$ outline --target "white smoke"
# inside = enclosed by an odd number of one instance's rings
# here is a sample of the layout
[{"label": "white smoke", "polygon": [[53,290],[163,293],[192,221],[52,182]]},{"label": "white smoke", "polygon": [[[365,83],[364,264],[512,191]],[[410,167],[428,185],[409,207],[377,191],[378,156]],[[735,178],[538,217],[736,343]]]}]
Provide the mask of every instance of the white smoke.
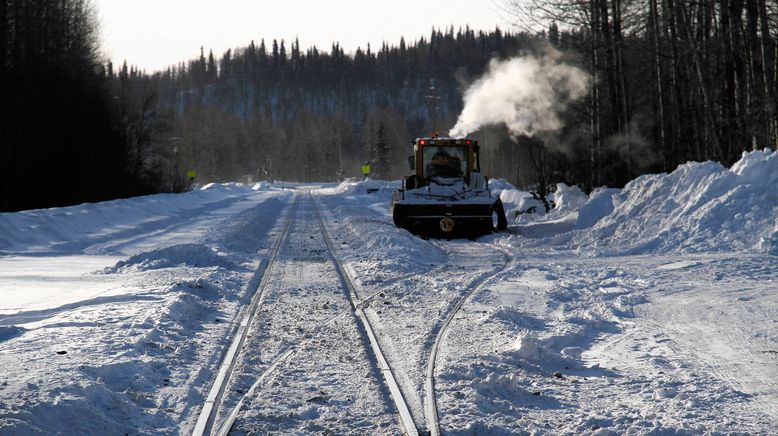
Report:
[{"label": "white smoke", "polygon": [[559,130],[562,126],[559,114],[567,104],[586,95],[590,75],[576,67],[560,62],[558,51],[551,51],[542,57],[526,56],[503,60],[492,59],[486,74],[471,85],[464,94],[464,107],[455,126],[449,132],[450,137],[463,137],[485,125],[505,123],[513,136],[525,135],[532,136],[538,133]]}]

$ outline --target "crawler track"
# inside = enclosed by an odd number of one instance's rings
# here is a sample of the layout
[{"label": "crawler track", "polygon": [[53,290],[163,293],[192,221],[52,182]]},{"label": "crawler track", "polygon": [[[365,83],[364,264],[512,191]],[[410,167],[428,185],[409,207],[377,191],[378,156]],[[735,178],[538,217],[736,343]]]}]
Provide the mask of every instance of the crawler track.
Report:
[{"label": "crawler track", "polygon": [[[359,331],[360,339],[355,344],[362,343],[364,351],[360,353],[369,359],[376,375],[380,372],[399,416],[399,422],[405,434],[414,435],[418,433],[407,405],[370,324],[361,307],[373,297],[359,301],[352,281],[339,259],[332,239],[325,226],[313,196],[297,197],[282,231],[274,246],[260,283],[249,308],[244,313],[240,325],[209,394],[193,435],[213,434],[226,435],[241,418],[242,412],[251,406],[252,399],[270,377],[283,377],[282,368],[300,372],[304,365],[289,363],[296,362],[295,354],[312,347],[312,343],[323,340],[322,330],[332,330],[332,326],[352,314],[357,327],[351,338]],[[284,271],[285,265],[275,265],[282,245],[290,246],[293,242],[302,246],[308,243],[308,239],[323,238],[327,249],[309,248],[319,262],[330,261],[337,273],[337,279],[342,293],[341,300],[347,300],[347,305],[337,307],[329,312],[318,314],[319,318],[305,334],[295,340],[291,335],[275,339],[274,348],[275,357],[261,371],[250,388],[243,393],[243,389],[237,390],[243,395],[235,402],[235,392],[230,394],[234,399],[228,400],[229,410],[224,403],[227,392],[236,389],[231,383],[240,386],[235,380],[245,379],[245,374],[235,373],[236,362],[254,359],[251,354],[257,343],[255,338],[251,338],[251,348],[247,348],[246,337],[253,322],[252,335],[257,335],[265,322],[259,323],[260,314],[268,312],[270,308],[260,308],[272,303],[262,303],[263,299],[276,299],[276,304],[280,304],[282,288],[276,288],[271,279],[275,269]],[[297,225],[299,204],[306,203],[307,215],[314,215],[318,226],[318,237],[311,233],[310,224],[305,227],[306,236],[294,234],[289,228]],[[261,347],[266,354],[270,354],[265,348]]]}]

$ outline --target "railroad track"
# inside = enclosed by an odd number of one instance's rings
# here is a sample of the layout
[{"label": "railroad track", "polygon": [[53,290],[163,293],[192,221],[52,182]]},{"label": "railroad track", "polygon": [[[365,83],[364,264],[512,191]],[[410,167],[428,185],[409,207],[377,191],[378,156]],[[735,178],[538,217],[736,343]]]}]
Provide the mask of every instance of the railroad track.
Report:
[{"label": "railroad track", "polygon": [[[424,414],[417,422],[424,422],[426,426],[423,433],[433,435],[441,435],[441,431],[435,386],[435,374],[438,354],[449,330],[449,326],[459,313],[465,303],[474,295],[510,269],[515,256],[508,250],[495,244],[474,242],[468,243],[467,248],[464,252],[458,252],[449,242],[431,240],[431,243],[450,256],[469,257],[468,249],[484,253],[484,246],[493,251],[499,252],[501,256],[500,265],[483,272],[470,283],[466,291],[457,299],[449,305],[449,309],[442,316],[440,322],[436,323],[430,333],[435,338],[427,359],[424,378],[423,395],[423,409],[419,412]],[[477,245],[482,248],[473,248]]]},{"label": "railroad track", "polygon": [[[379,342],[368,319],[361,308],[378,293],[359,300],[352,280],[337,255],[337,249],[323,221],[315,200],[309,195],[297,195],[283,228],[271,251],[269,258],[262,272],[262,279],[257,288],[249,306],[242,315],[233,339],[204,404],[193,433],[195,436],[216,434],[225,435],[233,428],[249,398],[261,388],[266,379],[315,337],[317,333],[327,328],[338,320],[351,314],[357,323],[362,342],[374,368],[382,375],[392,401],[397,411],[403,433],[410,435],[419,435],[418,431],[402,392],[396,381],[393,371],[384,355]],[[317,256],[328,257],[335,267],[343,294],[348,301],[348,309],[332,314],[308,332],[308,337],[287,345],[280,350],[272,361],[256,379],[251,388],[242,395],[233,407],[225,410],[224,400],[231,380],[235,378],[236,364],[242,355],[250,354],[245,345],[249,328],[256,319],[266,293],[271,290],[270,284],[277,258],[285,241],[287,245],[292,243],[293,236],[289,231],[297,217],[300,201],[309,204],[319,228],[320,233],[326,245],[326,253],[316,253]],[[217,426],[217,416],[227,417]]]},{"label": "railroad track", "polygon": [[193,436],[200,436],[212,433],[213,422],[223,398],[225,388],[233,371],[238,355],[245,341],[251,321],[255,316],[270,276],[268,272],[272,267],[276,260],[282,244],[294,219],[300,199],[296,196],[285,223],[271,250],[267,263],[260,263],[258,273],[262,277],[253,293],[251,302],[240,317],[240,321],[232,335],[233,339],[226,353],[213,384],[206,398],[193,431]]},{"label": "railroad track", "polygon": [[391,393],[392,398],[399,412],[401,424],[406,434],[415,436],[419,434],[412,417],[402,392],[395,379],[392,369],[389,365],[380,347],[371,325],[362,308],[365,302],[358,300],[353,282],[336,254],[335,244],[325,226],[318,207],[313,199],[317,220],[322,231],[332,259],[337,266],[339,274],[344,284],[348,288],[349,300],[370,341],[371,348]]},{"label": "railroad track", "polygon": [[440,436],[441,432],[435,387],[435,374],[438,352],[447,334],[449,326],[467,300],[507,269],[511,261],[513,256],[506,250],[493,244],[487,244],[491,247],[501,252],[503,257],[503,263],[500,268],[483,274],[470,284],[470,288],[454,305],[438,328],[435,339],[428,358],[425,379],[424,393],[425,397],[425,417],[428,431],[431,436]]}]

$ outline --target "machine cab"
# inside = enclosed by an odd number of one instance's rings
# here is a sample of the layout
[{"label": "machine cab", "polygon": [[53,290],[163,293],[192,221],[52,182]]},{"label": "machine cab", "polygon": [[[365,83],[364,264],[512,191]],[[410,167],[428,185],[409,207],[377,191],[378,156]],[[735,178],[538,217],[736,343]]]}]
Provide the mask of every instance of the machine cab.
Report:
[{"label": "machine cab", "polygon": [[419,187],[427,185],[431,179],[462,179],[469,184],[471,173],[480,172],[478,155],[479,151],[478,142],[467,138],[454,138],[422,137],[413,142],[414,155],[409,157],[410,168],[416,172],[408,179],[412,178],[414,187]]}]

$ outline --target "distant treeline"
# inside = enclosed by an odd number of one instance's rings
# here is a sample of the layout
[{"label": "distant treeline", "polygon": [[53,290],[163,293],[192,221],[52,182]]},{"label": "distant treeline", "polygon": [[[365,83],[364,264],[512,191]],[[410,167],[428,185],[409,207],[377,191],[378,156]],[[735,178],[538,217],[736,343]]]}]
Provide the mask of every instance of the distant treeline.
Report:
[{"label": "distant treeline", "polygon": [[551,47],[563,53],[566,62],[587,70],[593,78],[588,97],[564,110],[564,129],[549,136],[512,138],[504,127],[493,126],[472,134],[483,147],[482,164],[490,177],[504,177],[523,187],[543,191],[560,181],[590,189],[601,185],[618,186],[643,173],[670,170],[689,160],[714,159],[729,165],[744,150],[776,145],[776,75],[778,58],[776,4],[762,0],[690,1],[563,0],[503,1],[506,11],[514,12],[518,24],[531,16],[533,27],[542,22],[545,30],[514,33],[449,28],[433,30],[428,38],[361,49],[347,54],[336,42],[329,50],[301,49],[297,41],[262,41],[215,56],[202,50],[200,57],[151,74],[127,65],[101,64],[96,49],[94,20],[86,0],[0,1],[0,68],[2,91],[0,206],[5,210],[63,204],[150,192],[184,190],[189,184],[187,172],[195,171],[197,182],[261,179],[323,181],[358,175],[361,164],[372,161],[375,178],[395,178],[405,173],[410,139],[437,130],[444,134],[455,124],[467,86],[484,73],[491,59],[545,53]]},{"label": "distant treeline", "polygon": [[[124,64],[119,68],[109,65],[108,70],[121,100],[138,121],[153,108],[159,121],[171,128],[163,134],[142,135],[147,142],[137,144],[137,149],[166,148],[174,153],[181,169],[194,169],[201,180],[234,180],[239,178],[323,181],[359,175],[361,164],[371,160],[375,178],[396,178],[406,173],[411,140],[417,136],[430,135],[435,127],[443,133],[453,124],[462,105],[462,89],[486,69],[489,59],[513,55],[543,39],[542,35],[506,34],[501,31],[477,32],[450,28],[446,31],[434,30],[429,39],[423,38],[409,45],[402,38],[396,46],[366,47],[348,55],[336,42],[327,52],[314,47],[303,51],[297,41],[261,41],[240,49],[228,51],[219,57],[202,51],[200,57],[149,76]],[[156,125],[146,117],[147,126]],[[131,130],[144,131],[141,125]]]},{"label": "distant treeline", "polygon": [[543,191],[561,181],[591,189],[600,185],[619,186],[646,172],[669,171],[686,161],[712,159],[730,165],[744,150],[776,145],[776,76],[778,57],[776,42],[776,4],[762,0],[690,1],[564,0],[504,1],[506,10],[515,12],[517,24],[531,15],[534,23],[547,22],[545,31],[511,33],[450,28],[433,30],[428,39],[359,49],[351,56],[335,43],[328,52],[313,48],[301,50],[297,41],[261,41],[216,57],[211,52],[150,76],[124,66],[116,73],[119,82],[143,91],[145,101],[158,97],[157,107],[171,129],[166,140],[181,167],[195,169],[204,180],[233,180],[239,177],[303,180],[334,180],[345,175],[358,175],[361,163],[371,160],[379,178],[396,178],[404,173],[409,139],[437,130],[444,134],[455,123],[466,87],[484,73],[491,59],[560,51],[565,61],[589,72],[592,78],[589,96],[564,111],[565,127],[559,132],[532,138],[511,138],[504,127],[493,126],[474,133],[484,148],[483,164],[490,177],[504,177],[524,187]]}]

